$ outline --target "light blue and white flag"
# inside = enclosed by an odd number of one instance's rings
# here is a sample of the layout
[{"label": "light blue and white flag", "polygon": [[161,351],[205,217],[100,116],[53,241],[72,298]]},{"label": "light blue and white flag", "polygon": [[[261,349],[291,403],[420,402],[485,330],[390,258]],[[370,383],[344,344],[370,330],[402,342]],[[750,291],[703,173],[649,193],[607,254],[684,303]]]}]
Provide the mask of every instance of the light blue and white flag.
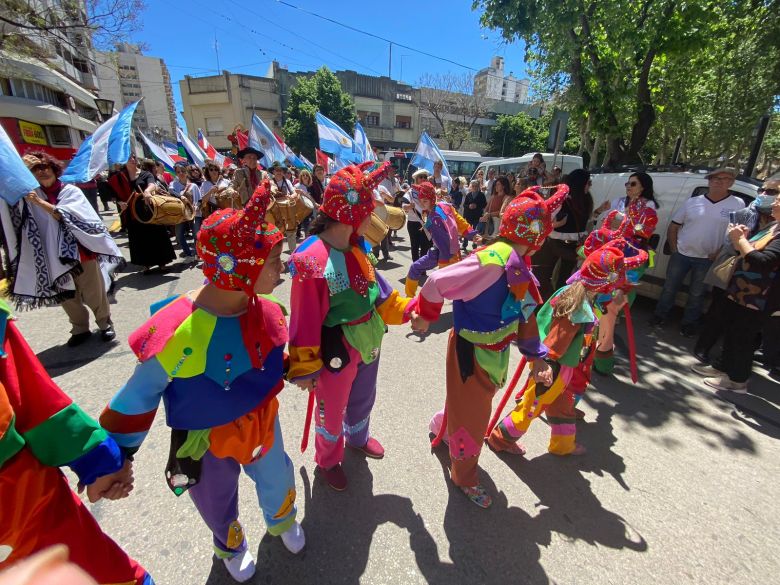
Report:
[{"label": "light blue and white flag", "polygon": [[249,134],[249,146],[256,149],[264,154],[265,160],[264,166],[268,167],[274,162],[284,163],[286,156],[277,139],[270,129],[257,114],[253,114],[251,128]]},{"label": "light blue and white flag", "polygon": [[314,165],[305,156],[301,154],[299,157],[309,171],[312,171]]},{"label": "light blue and white flag", "polygon": [[434,140],[424,130],[421,135],[414,155],[410,164],[426,170],[432,174],[434,162],[441,161],[443,165],[442,175],[450,177],[446,161]]},{"label": "light blue and white flag", "polygon": [[24,163],[1,124],[0,127],[0,197],[11,205],[15,204],[24,196],[39,186],[38,182]]},{"label": "light blue and white flag", "polygon": [[334,155],[334,160],[338,158],[349,163],[358,163],[363,161],[363,153],[359,149],[352,138],[341,128],[337,124],[317,111],[316,116],[316,120],[319,139],[319,147],[323,151]]},{"label": "light blue and white flag", "polygon": [[140,100],[127,106],[121,111],[99,126],[95,132],[84,140],[76,154],[60,178],[63,183],[85,183],[91,181],[95,176],[116,164],[125,164],[130,157],[131,151],[132,119]]},{"label": "light blue and white flag", "polygon": [[196,143],[190,139],[182,129],[177,127],[177,139],[184,148],[187,154],[194,164],[201,168],[205,166],[206,155]]},{"label": "light blue and white flag", "polygon": [[354,141],[357,148],[363,155],[363,162],[368,161],[373,161],[377,160],[374,152],[370,144],[364,129],[358,121],[355,126],[354,137]]},{"label": "light blue and white flag", "polygon": [[173,173],[175,162],[168,153],[166,149],[161,146],[156,144],[151,140],[142,132],[138,131],[147,147],[151,152],[154,158],[162,164],[168,172]]}]

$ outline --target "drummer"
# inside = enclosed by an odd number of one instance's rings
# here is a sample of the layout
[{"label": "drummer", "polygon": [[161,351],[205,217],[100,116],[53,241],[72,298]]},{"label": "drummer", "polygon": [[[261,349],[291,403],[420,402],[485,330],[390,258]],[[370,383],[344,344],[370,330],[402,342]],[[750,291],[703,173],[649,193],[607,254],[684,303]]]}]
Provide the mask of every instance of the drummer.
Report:
[{"label": "drummer", "polygon": [[240,195],[242,205],[245,205],[251,195],[264,178],[263,172],[257,163],[264,154],[250,146],[239,151],[237,155],[243,165],[235,171],[232,182],[232,186]]},{"label": "drummer", "polygon": [[[272,175],[272,193],[275,200],[288,198],[292,203],[296,202],[299,196],[290,180],[285,177],[288,170],[286,166],[278,162],[274,162],[270,168]],[[288,219],[285,223],[284,227],[289,253],[292,254],[296,247],[297,243],[297,223]],[[283,226],[279,225],[280,229]]]},{"label": "drummer", "polygon": [[[218,200],[230,187],[230,181],[222,176],[222,171],[217,163],[210,159],[205,160],[205,180],[201,186],[201,192],[203,196],[201,203],[202,213],[204,219],[219,207]],[[229,192],[236,193],[231,188]]]},{"label": "drummer", "polygon": [[[381,183],[374,191],[374,196],[376,203],[375,208],[375,212],[385,223],[387,219],[386,205],[393,205],[394,198],[385,185]],[[373,248],[374,256],[379,260],[379,253],[381,249],[384,262],[392,260],[390,253],[390,229],[379,244]]]}]

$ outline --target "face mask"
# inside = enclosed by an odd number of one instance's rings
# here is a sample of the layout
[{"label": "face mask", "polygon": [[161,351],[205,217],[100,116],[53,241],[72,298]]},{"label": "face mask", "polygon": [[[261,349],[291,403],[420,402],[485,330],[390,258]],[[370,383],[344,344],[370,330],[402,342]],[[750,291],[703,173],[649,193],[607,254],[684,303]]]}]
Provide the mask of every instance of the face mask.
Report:
[{"label": "face mask", "polygon": [[755,200],[756,204],[756,208],[763,211],[770,211],[775,198],[774,196],[768,195],[758,195]]}]

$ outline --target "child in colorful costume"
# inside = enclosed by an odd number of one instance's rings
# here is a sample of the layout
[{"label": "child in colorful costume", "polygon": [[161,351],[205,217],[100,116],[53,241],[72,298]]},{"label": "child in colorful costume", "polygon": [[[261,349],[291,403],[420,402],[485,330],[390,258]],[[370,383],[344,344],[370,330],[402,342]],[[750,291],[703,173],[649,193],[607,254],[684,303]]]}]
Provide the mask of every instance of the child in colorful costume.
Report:
[{"label": "child in colorful costume", "polygon": [[[627,295],[628,302],[626,306],[626,311],[632,305],[636,295],[632,285],[636,285],[648,268],[652,266],[652,260],[654,253],[650,248],[649,241],[654,232],[658,222],[657,210],[647,204],[644,199],[639,198],[631,202],[622,215],[616,210],[611,211],[605,218],[600,229],[593,232],[587,238],[582,251],[586,257],[599,248],[619,238],[625,239],[629,245],[625,250],[626,257],[631,257],[644,250],[648,255],[647,261],[627,272],[626,279],[628,285],[624,291]],[[603,375],[611,375],[614,369],[614,331],[618,312],[609,311],[600,316],[596,349],[592,369]],[[598,304],[605,307],[610,299],[603,296]],[[611,227],[618,223],[616,230]]]},{"label": "child in colorful costume", "polygon": [[369,457],[380,458],[385,454],[381,444],[369,435],[369,420],[375,397],[381,343],[387,324],[402,324],[410,319],[412,306],[375,269],[376,260],[362,235],[369,225],[374,202],[373,190],[386,175],[390,163],[369,163],[344,167],[332,177],[325,191],[320,213],[310,229],[311,236],[299,245],[289,261],[290,272],[293,278],[291,294],[290,351],[291,368],[287,379],[316,394],[315,453],[318,474],[335,490],[344,490],[348,482],[342,468],[345,438],[348,445],[364,451]]},{"label": "child in colorful costume", "polygon": [[86,485],[90,501],[124,498],[132,488],[132,467],[112,438],[53,382],[10,318],[10,308],[0,300],[0,518],[0,568],[55,544],[62,543],[69,547],[70,559],[102,584],[153,585],[152,577],[104,533],[81,499],[72,491],[59,467],[68,465],[79,476],[79,492]]},{"label": "child in colorful costume", "polygon": [[463,237],[465,241],[473,240],[478,244],[481,238],[477,239],[477,233],[465,219],[459,215],[452,205],[443,201],[437,202],[436,189],[430,182],[424,182],[411,188],[416,191],[417,198],[423,211],[422,219],[425,232],[429,235],[433,245],[427,253],[411,265],[405,283],[405,290],[407,297],[414,297],[420,280],[428,271],[438,267],[440,268],[459,261],[461,257],[460,250],[459,237]]},{"label": "child in colorful costume", "polygon": [[[532,362],[532,374],[537,379],[550,379],[551,370],[543,359],[547,354],[547,348],[540,342],[534,311],[542,301],[538,291],[538,283],[529,266],[530,256],[539,249],[552,228],[552,218],[568,194],[568,188],[562,184],[546,202],[538,193],[538,187],[527,191],[508,205],[503,214],[497,241],[478,250],[469,257],[456,264],[437,271],[425,283],[417,300],[420,317],[428,322],[438,319],[445,298],[453,300],[454,327],[448,342],[446,383],[446,421],[451,461],[451,480],[477,505],[488,508],[492,499],[480,482],[476,467],[490,417],[494,393],[506,382],[511,342],[516,342],[522,354]],[[436,434],[442,431],[445,411],[441,411],[431,421],[430,430]]]},{"label": "child in colorful costume", "polygon": [[299,553],[306,541],[296,518],[294,475],[291,462],[285,453],[278,415],[277,394],[284,388],[284,347],[288,338],[284,308],[270,295],[281,273],[282,232],[263,219],[270,200],[270,183],[263,181],[242,210],[222,209],[210,215],[197,235],[197,248],[208,284],[195,291],[162,301],[152,306],[153,316],[130,337],[129,343],[140,362],[127,384],[114,396],[101,416],[101,422],[127,454],[137,452],[151,425],[161,398],[165,401],[167,423],[172,429],[170,457],[166,471],[169,486],[177,496],[187,491],[213,535],[214,550],[235,580],[244,582],[254,574],[255,565],[238,518],[238,480],[241,468],[254,481],[268,531],[281,538],[290,552]]},{"label": "child in colorful costume", "polygon": [[[526,451],[516,443],[526,433],[530,424],[544,412],[551,429],[549,452],[558,455],[582,454],[586,449],[576,443],[576,403],[585,390],[590,378],[590,369],[594,347],[593,332],[598,323],[594,306],[601,295],[608,295],[611,300],[606,310],[617,314],[625,302],[622,290],[626,285],[626,272],[648,260],[644,250],[631,257],[625,257],[623,251],[630,246],[625,240],[616,240],[589,255],[578,272],[569,279],[567,285],[555,293],[540,310],[537,316],[539,331],[549,352],[547,358],[551,360],[556,376],[553,384],[541,384],[529,378],[514,410],[501,421],[492,432],[488,440],[490,447],[496,451],[507,451],[521,454]],[[610,296],[613,291],[617,291],[615,297]]]}]

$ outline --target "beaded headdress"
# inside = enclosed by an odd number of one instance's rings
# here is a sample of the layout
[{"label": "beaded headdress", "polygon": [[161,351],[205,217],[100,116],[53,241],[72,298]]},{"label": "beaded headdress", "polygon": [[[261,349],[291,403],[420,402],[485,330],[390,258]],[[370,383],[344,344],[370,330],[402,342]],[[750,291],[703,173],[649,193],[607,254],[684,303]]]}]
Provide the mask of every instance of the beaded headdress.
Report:
[{"label": "beaded headdress", "polygon": [[569,192],[568,186],[560,183],[552,196],[545,200],[539,193],[541,187],[535,186],[524,191],[509,203],[503,214],[499,230],[499,236],[520,244],[526,245],[533,250],[538,250],[553,228],[553,216],[562,205]]}]

